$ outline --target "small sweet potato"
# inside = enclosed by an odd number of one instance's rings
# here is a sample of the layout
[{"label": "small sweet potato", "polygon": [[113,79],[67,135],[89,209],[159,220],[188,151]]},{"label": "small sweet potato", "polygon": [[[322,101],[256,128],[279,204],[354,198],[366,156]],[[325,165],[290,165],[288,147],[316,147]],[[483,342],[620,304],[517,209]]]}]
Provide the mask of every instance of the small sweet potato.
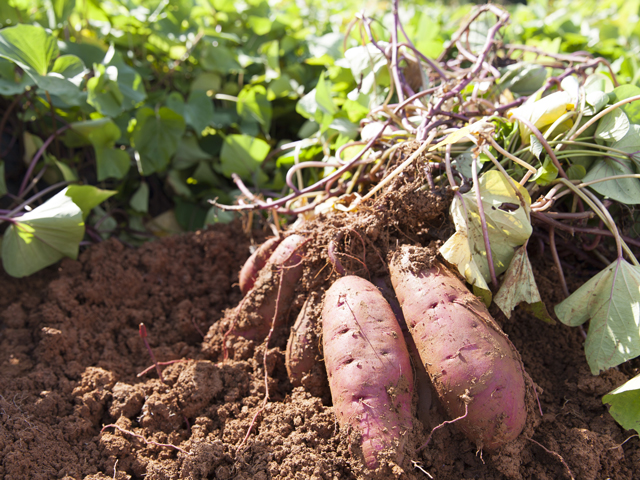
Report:
[{"label": "small sweet potato", "polygon": [[282,237],[273,237],[268,239],[258,247],[245,263],[242,268],[239,274],[239,286],[242,293],[245,294],[252,288],[259,273],[266,264],[276,248],[282,240]]},{"label": "small sweet potato", "polygon": [[463,416],[468,405],[468,413],[456,423],[465,435],[479,447],[490,451],[498,449],[519,435],[526,422],[525,386],[524,369],[518,353],[479,299],[469,292],[463,283],[440,262],[434,261],[430,267],[417,272],[413,270],[412,254],[418,253],[416,248],[405,246],[395,254],[390,264],[391,279],[398,299],[421,358],[443,405],[452,419]]},{"label": "small sweet potato", "polygon": [[236,308],[234,326],[229,333],[242,336],[250,340],[261,340],[266,337],[273,323],[275,328],[281,325],[288,311],[297,283],[301,277],[303,269],[302,260],[303,250],[306,239],[300,235],[294,234],[285,238],[276,248],[257,278],[254,286]]},{"label": "small sweet potato", "polygon": [[285,356],[285,363],[289,378],[293,386],[302,386],[314,396],[322,397],[327,388],[326,374],[321,356],[319,345],[321,330],[318,294],[313,293],[305,302],[290,333]]},{"label": "small sweet potato", "polygon": [[365,465],[372,469],[378,467],[383,454],[393,461],[401,462],[406,434],[412,426],[411,403],[413,386],[412,367],[400,327],[389,305],[375,286],[366,280],[353,276],[347,276],[337,280],[326,293],[322,311],[324,356],[334,408],[339,424],[343,427],[351,427],[358,434]]}]

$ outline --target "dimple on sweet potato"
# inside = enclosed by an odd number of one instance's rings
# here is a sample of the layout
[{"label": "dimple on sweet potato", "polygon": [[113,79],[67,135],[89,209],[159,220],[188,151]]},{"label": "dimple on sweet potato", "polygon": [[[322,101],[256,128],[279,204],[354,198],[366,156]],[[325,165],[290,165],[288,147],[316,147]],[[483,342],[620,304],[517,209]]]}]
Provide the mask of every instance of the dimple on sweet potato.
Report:
[{"label": "dimple on sweet potato", "polygon": [[253,287],[238,306],[234,313],[235,318],[233,328],[229,333],[242,336],[250,340],[261,340],[266,337],[273,323],[275,328],[281,325],[288,311],[297,283],[301,277],[303,269],[302,260],[304,244],[308,241],[302,236],[294,234],[285,238],[272,253],[267,263],[260,273]]},{"label": "dimple on sweet potato", "polygon": [[365,465],[372,469],[378,467],[383,451],[394,461],[401,462],[406,434],[412,426],[411,403],[413,384],[411,363],[401,330],[389,305],[375,286],[366,280],[352,275],[337,280],[326,293],[322,311],[324,356],[334,408],[339,424],[343,427],[350,426],[358,434]]},{"label": "dimple on sweet potato", "polygon": [[466,416],[456,422],[465,435],[480,448],[491,451],[496,450],[517,437],[523,429],[527,418],[524,369],[518,353],[479,299],[469,292],[463,283],[440,262],[434,261],[430,267],[417,272],[413,270],[412,255],[416,253],[415,247],[404,246],[395,254],[389,266],[394,289],[421,358],[443,405],[452,419],[465,415],[465,403],[468,409]]}]

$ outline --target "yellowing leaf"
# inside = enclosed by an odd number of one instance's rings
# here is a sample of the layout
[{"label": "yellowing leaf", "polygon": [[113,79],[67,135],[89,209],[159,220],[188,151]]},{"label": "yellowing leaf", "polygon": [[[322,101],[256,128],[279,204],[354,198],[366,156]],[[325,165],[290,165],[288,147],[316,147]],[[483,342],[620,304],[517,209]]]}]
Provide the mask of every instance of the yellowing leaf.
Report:
[{"label": "yellowing leaf", "polygon": [[611,368],[640,355],[640,267],[633,266],[623,259],[618,259],[597,275],[592,278],[570,296],[555,307],[555,312],[561,322],[571,326],[578,326],[590,319],[589,329],[585,345],[586,357],[593,374],[597,375],[600,371]]},{"label": "yellowing leaf", "polygon": [[476,263],[471,250],[468,231],[468,226],[467,215],[463,203],[457,195],[453,201],[451,207],[451,213],[453,221],[456,227],[456,231],[439,250],[440,252],[447,261],[458,266],[458,270],[470,284],[485,290],[490,290],[480,269]]},{"label": "yellowing leaf", "polygon": [[429,151],[433,151],[441,147],[451,144],[457,143],[467,137],[472,135],[477,136],[478,133],[488,127],[490,127],[490,123],[484,120],[480,120],[480,121],[470,124],[454,132],[449,135],[443,140],[437,144],[429,148]]},{"label": "yellowing leaf", "polygon": [[540,296],[526,249],[527,243],[518,248],[507,270],[502,284],[494,299],[495,302],[509,319],[513,310],[518,304],[524,302],[534,307],[531,311],[540,319],[549,323],[554,323],[546,311],[546,308]]},{"label": "yellowing leaf", "polygon": [[[515,253],[515,248],[525,243],[532,233],[532,229],[529,219],[530,198],[526,189],[518,185],[518,190],[525,204],[521,206],[521,201],[506,178],[499,171],[491,170],[480,178],[479,185],[491,247],[493,261],[496,275],[506,271]],[[458,195],[452,204],[451,212],[457,232],[441,247],[440,252],[446,260],[458,266],[459,271],[471,284],[488,290],[487,283],[490,279],[489,269],[478,207],[474,189],[462,196],[462,202]]]},{"label": "yellowing leaf", "polygon": [[[575,108],[571,94],[562,91],[557,92],[535,101],[527,101],[521,106],[508,113],[508,117],[520,118],[529,122],[539,129],[551,125],[563,115]],[[519,122],[519,129],[523,145],[528,144],[531,131],[523,122]]]}]

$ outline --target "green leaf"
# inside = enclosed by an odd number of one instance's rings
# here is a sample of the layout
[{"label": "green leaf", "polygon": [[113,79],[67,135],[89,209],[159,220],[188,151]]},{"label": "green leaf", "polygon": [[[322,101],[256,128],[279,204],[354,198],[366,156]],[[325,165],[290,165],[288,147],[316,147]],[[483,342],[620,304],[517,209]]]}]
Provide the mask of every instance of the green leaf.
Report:
[{"label": "green leaf", "polygon": [[86,185],[70,185],[66,191],[66,195],[71,198],[76,205],[81,208],[83,215],[83,221],[87,218],[92,209],[99,205],[106,200],[117,193],[117,191],[100,189],[94,186]]},{"label": "green leaf", "polygon": [[569,167],[566,171],[567,175],[570,180],[581,180],[585,177],[586,173],[586,168],[582,165],[578,164],[574,164]]},{"label": "green leaf", "polygon": [[74,55],[62,55],[56,59],[51,71],[62,75],[64,78],[69,79],[82,75],[86,72],[86,67],[80,58]]},{"label": "green leaf", "polygon": [[527,242],[517,250],[505,274],[503,282],[498,292],[494,298],[495,303],[503,312],[507,318],[511,318],[511,314],[514,308],[519,304],[524,302],[534,307],[534,312],[538,312],[543,314],[541,319],[549,323],[555,323],[550,317],[542,300],[537,287],[530,262],[526,251]]},{"label": "green leaf", "polygon": [[64,180],[68,182],[78,182],[78,176],[76,171],[63,162],[58,160],[54,158],[53,160],[60,171]]},{"label": "green leaf", "polygon": [[221,45],[215,45],[212,43],[208,43],[203,47],[201,56],[200,57],[200,64],[204,70],[214,72],[225,74],[242,71],[242,68],[238,62],[236,57],[231,50]]},{"label": "green leaf", "polygon": [[212,125],[214,121],[214,108],[212,99],[208,97],[206,93],[202,91],[192,91],[189,96],[184,108],[184,115],[186,123],[194,129],[199,138],[202,136],[202,131],[208,126]]},{"label": "green leaf", "polygon": [[634,430],[640,435],[640,374],[625,383],[603,397],[602,402],[611,406],[609,412],[618,423],[626,430]]},{"label": "green leaf", "polygon": [[126,151],[114,148],[116,141],[120,138],[121,132],[115,123],[110,118],[101,118],[101,119],[72,123],[72,129],[90,142],[93,146],[96,153],[96,157],[98,180],[102,181],[108,178],[122,179],[130,169],[131,159]]},{"label": "green leaf", "polygon": [[[373,92],[376,85],[387,85],[389,78],[387,68],[387,57],[377,47],[370,43],[366,45],[354,47],[347,50],[344,55],[344,60],[335,63],[351,69],[352,75],[359,87],[359,91],[365,94],[369,94]],[[389,44],[386,42],[381,41],[377,44],[384,50]]]},{"label": "green leaf", "polygon": [[331,92],[330,84],[324,79],[324,71],[320,76],[316,88],[315,100],[318,106],[325,114],[330,115],[335,115],[338,110],[332,99]]},{"label": "green leaf", "polygon": [[75,259],[78,254],[79,244],[84,235],[84,224],[82,216],[82,210],[66,194],[67,188],[33,210],[16,219],[14,223],[5,232],[2,244],[2,259],[4,268],[9,275],[16,277],[23,277],[36,272],[56,262],[65,256]]},{"label": "green leaf", "polygon": [[271,126],[272,112],[272,108],[270,103],[267,98],[267,93],[265,87],[261,85],[245,87],[238,96],[237,108],[237,112],[241,119],[246,120],[252,120],[258,122],[263,128],[263,132],[268,132]]},{"label": "green leaf", "polygon": [[631,154],[633,160],[640,164],[640,125],[635,124],[631,124],[629,130],[624,138],[612,144],[612,147],[623,151],[626,153]]},{"label": "green leaf", "polygon": [[503,75],[498,82],[499,92],[509,89],[512,92],[519,95],[530,95],[534,93],[543,86],[547,75],[547,68],[533,63],[524,63],[524,62],[507,66],[503,71]]},{"label": "green leaf", "polygon": [[148,213],[149,195],[149,187],[147,183],[143,181],[135,192],[132,196],[130,200],[129,204],[135,211],[143,213]]},{"label": "green leaf", "polygon": [[[59,52],[55,38],[46,33],[44,29],[31,25],[18,25],[0,30],[0,57],[6,58],[14,62],[24,70],[35,82],[39,87],[53,95],[60,97],[64,102],[72,106],[78,106],[82,103],[79,88],[56,71],[49,75],[49,67]],[[65,59],[59,64],[59,68],[68,63],[70,59]],[[78,58],[76,62],[81,62]]]},{"label": "green leaf", "polygon": [[212,225],[218,223],[222,223],[224,224],[232,222],[236,218],[236,214],[233,212],[222,210],[217,207],[212,206],[208,211],[204,221],[204,225]]},{"label": "green leaf", "polygon": [[[606,197],[629,205],[640,204],[640,179],[632,178],[618,178],[589,185],[589,188]],[[596,161],[591,169],[583,179],[586,182],[603,178],[608,177],[626,174],[635,174],[631,162],[627,160],[603,158]]]},{"label": "green leaf", "polygon": [[187,133],[181,138],[180,143],[172,162],[173,167],[178,170],[183,170],[192,167],[202,160],[211,160],[211,155],[203,151],[199,145],[195,136],[191,133]]},{"label": "green leaf", "polygon": [[117,69],[114,67],[106,67],[103,65],[94,65],[95,76],[88,80],[87,85],[88,96],[87,103],[94,107],[100,113],[106,116],[116,117],[124,111],[124,96],[120,90],[118,83],[114,78],[117,78]]},{"label": "green leaf", "polygon": [[[537,173],[529,181],[534,181],[541,186],[545,186],[557,178],[558,174],[558,169],[550,158],[547,158],[541,167],[537,169]],[[535,138],[534,136],[531,137]]]},{"label": "green leaf", "polygon": [[560,321],[569,326],[577,326],[590,321],[585,347],[587,360],[593,374],[597,375],[600,371],[611,368],[640,355],[640,268],[630,264],[623,259],[618,259],[582,286],[569,297],[555,307],[555,311]]},{"label": "green leaf", "polygon": [[59,51],[57,46],[56,39],[40,27],[29,25],[18,25],[13,27],[8,27],[0,30],[0,56],[9,59],[17,64],[36,81],[38,76],[46,76],[49,70],[49,66],[58,55]]},{"label": "green leaf", "polygon": [[139,169],[142,175],[146,176],[166,168],[171,158],[176,151],[180,140],[185,130],[186,126],[184,118],[167,107],[162,107],[156,113],[152,108],[144,107],[138,110],[136,116],[137,122],[132,134],[132,144],[139,154]]},{"label": "green leaf", "polygon": [[146,100],[147,95],[141,75],[134,69],[124,63],[114,63],[107,68],[117,68],[117,82],[119,90],[123,96],[122,105],[125,111],[134,109],[136,107]]},{"label": "green leaf", "polygon": [[544,147],[542,144],[535,135],[531,134],[530,137],[530,151],[539,161],[541,156],[544,151]]},{"label": "green leaf", "polygon": [[622,140],[627,134],[630,128],[630,123],[626,114],[620,109],[616,109],[607,114],[600,120],[595,134],[595,138],[606,142],[614,142]]},{"label": "green leaf", "polygon": [[224,140],[220,156],[221,168],[221,173],[230,179],[232,173],[237,173],[243,180],[252,181],[254,173],[260,175],[259,179],[265,180],[266,176],[260,169],[261,164],[269,152],[270,148],[268,143],[263,140],[246,135],[239,135],[236,134],[227,136]]},{"label": "green leaf", "polygon": [[[634,85],[621,85],[608,94],[609,96],[609,103],[613,104],[630,97],[640,95],[640,88]],[[630,122],[635,124],[640,122],[640,101],[635,101],[624,105],[620,108],[625,112],[628,117]]]},{"label": "green leaf", "polygon": [[[496,275],[506,271],[514,255],[516,247],[523,245],[533,232],[528,216],[529,212],[530,198],[527,191],[522,186],[516,185],[526,204],[520,205],[520,200],[505,177],[498,170],[490,170],[481,177],[479,183]],[[460,272],[470,284],[489,291],[487,283],[490,279],[489,269],[478,207],[475,196],[475,188],[462,196],[463,200],[457,195],[451,205],[451,213],[457,232],[440,248],[440,252],[447,261],[458,266]]]}]

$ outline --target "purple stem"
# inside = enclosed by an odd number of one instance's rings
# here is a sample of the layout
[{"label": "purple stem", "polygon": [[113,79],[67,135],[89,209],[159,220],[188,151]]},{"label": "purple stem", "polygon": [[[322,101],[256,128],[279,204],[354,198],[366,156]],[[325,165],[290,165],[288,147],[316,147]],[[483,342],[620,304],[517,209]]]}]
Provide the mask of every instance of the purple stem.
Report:
[{"label": "purple stem", "polygon": [[[373,137],[369,141],[363,150],[356,155],[352,160],[331,174],[312,185],[303,189],[298,193],[293,193],[279,199],[270,203],[266,203],[256,198],[246,187],[238,175],[232,173],[232,178],[241,191],[256,203],[245,205],[227,205],[215,204],[221,209],[233,211],[263,209],[267,209],[281,206],[303,194],[311,192],[340,177],[344,173],[354,166],[379,138],[386,127],[391,123],[388,119],[381,127],[380,131]],[[279,209],[277,213],[288,213],[292,211],[287,209]],[[305,211],[310,208],[305,207]]]},{"label": "purple stem", "polygon": [[493,261],[491,248],[486,219],[484,212],[477,171],[477,158],[474,158],[472,164],[472,170],[473,182],[476,194],[476,197],[483,235],[484,242],[487,256],[487,260],[490,274],[493,286],[497,289],[498,288],[498,284]]},{"label": "purple stem", "polygon": [[147,337],[147,332],[145,324],[140,322],[139,327],[139,334],[142,339],[153,362],[161,382],[165,383],[162,375],[162,371],[148,342]]},{"label": "purple stem", "polygon": [[520,116],[515,113],[511,116],[520,121],[531,130],[531,131],[542,145],[552,161],[558,170],[559,173],[563,178],[568,179],[568,177],[556,156],[553,150],[538,128],[533,125],[530,121],[524,119]]},{"label": "purple stem", "polygon": [[36,166],[37,162],[54,139],[59,135],[65,131],[70,128],[70,125],[65,125],[59,129],[47,138],[41,147],[34,156],[30,163],[30,164],[20,187],[18,194],[19,198],[22,195],[31,177]]}]

